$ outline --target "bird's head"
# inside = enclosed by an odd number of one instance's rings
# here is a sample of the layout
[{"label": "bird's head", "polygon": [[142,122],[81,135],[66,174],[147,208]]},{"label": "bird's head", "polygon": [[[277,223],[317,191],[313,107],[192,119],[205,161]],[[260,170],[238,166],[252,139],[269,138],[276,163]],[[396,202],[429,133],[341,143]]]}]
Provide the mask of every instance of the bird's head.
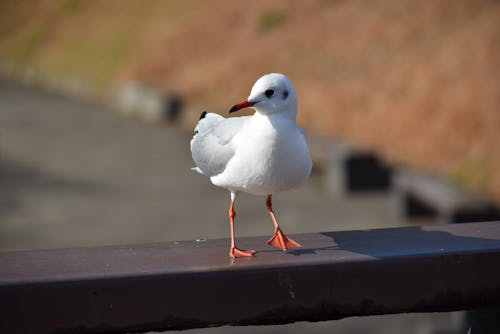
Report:
[{"label": "bird's head", "polygon": [[269,114],[280,112],[287,112],[294,116],[296,115],[297,105],[297,96],[293,85],[289,79],[284,75],[279,73],[272,73],[263,76],[257,80],[253,86],[250,94],[248,98],[240,102],[232,107],[229,112],[231,113],[247,107],[253,107],[258,113]]}]

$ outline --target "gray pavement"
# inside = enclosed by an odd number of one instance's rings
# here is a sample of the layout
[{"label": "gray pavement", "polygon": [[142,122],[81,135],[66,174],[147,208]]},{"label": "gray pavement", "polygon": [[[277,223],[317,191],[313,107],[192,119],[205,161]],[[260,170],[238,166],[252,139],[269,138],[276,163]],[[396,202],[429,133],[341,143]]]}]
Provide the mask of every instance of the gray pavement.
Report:
[{"label": "gray pavement", "polygon": [[[123,117],[102,107],[73,101],[54,94],[40,92],[3,82],[0,86],[0,221],[1,250],[82,246],[166,241],[186,239],[227,237],[229,230],[227,220],[229,196],[227,191],[211,185],[207,178],[189,170],[193,165],[189,149],[190,135],[174,127],[146,124]],[[314,175],[308,185],[301,189],[273,196],[274,206],[285,231],[292,233],[380,227],[401,225],[394,217],[388,196],[362,196],[354,198],[333,199],[322,189],[319,175]],[[237,235],[243,236],[272,234],[272,225],[264,205],[265,198],[242,194],[237,200]]]},{"label": "gray pavement", "polygon": [[[101,106],[76,101],[54,94],[0,81],[0,251],[42,248],[51,248],[140,243],[227,237],[229,232],[227,217],[229,197],[227,191],[212,186],[208,179],[190,170],[193,165],[189,150],[190,135],[173,126],[145,124],[117,114]],[[305,188],[273,196],[273,202],[280,222],[287,233],[295,233],[396,226],[408,224],[397,219],[390,195],[379,195],[333,198],[323,189],[319,173],[315,173]],[[459,312],[435,315],[414,315],[354,318],[316,324],[301,323],[282,326],[259,327],[260,332],[275,333],[284,331],[322,333],[336,331],[340,333],[400,333],[403,329],[408,333],[435,333],[436,326],[442,328],[438,333],[455,333]],[[264,204],[265,198],[242,194],[237,200],[236,236],[270,235],[273,229]],[[242,329],[227,327],[218,329],[195,330],[191,332],[254,332],[254,327]]]}]

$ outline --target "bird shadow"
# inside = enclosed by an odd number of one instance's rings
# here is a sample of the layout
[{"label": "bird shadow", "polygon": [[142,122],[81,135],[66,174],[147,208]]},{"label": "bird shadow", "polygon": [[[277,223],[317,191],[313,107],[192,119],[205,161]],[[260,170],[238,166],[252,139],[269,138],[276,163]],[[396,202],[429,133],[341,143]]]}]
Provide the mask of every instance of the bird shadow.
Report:
[{"label": "bird shadow", "polygon": [[380,258],[386,256],[417,254],[434,252],[438,251],[443,252],[463,251],[464,248],[471,249],[483,249],[500,248],[500,236],[489,238],[469,236],[475,232],[475,228],[468,226],[461,226],[453,233],[446,231],[440,231],[439,228],[446,229],[445,225],[442,226],[426,227],[414,227],[379,229],[355,231],[323,232],[319,234],[330,239],[327,245],[315,247],[307,247],[289,250],[288,253],[295,256],[312,255],[323,254],[329,252],[333,254],[338,251],[346,251],[359,254],[367,255],[374,258]]}]

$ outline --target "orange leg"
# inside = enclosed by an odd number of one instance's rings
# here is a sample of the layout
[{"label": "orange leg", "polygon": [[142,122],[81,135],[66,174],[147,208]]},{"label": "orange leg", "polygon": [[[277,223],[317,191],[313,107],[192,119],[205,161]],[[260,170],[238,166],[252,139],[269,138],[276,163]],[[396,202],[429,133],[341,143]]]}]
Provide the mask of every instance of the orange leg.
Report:
[{"label": "orange leg", "polygon": [[234,227],[234,219],[236,215],[236,213],[234,209],[234,202],[235,194],[234,196],[232,192],[231,195],[231,202],[229,210],[230,227],[231,239],[231,245],[229,253],[230,258],[247,257],[254,255],[255,254],[255,250],[246,250],[240,249],[235,246]]},{"label": "orange leg", "polygon": [[271,194],[267,196],[266,205],[273,222],[275,229],[274,235],[266,243],[276,247],[280,248],[285,251],[289,248],[296,248],[303,247],[299,243],[288,237],[282,232],[279,226],[273,211],[272,206],[272,196]]}]

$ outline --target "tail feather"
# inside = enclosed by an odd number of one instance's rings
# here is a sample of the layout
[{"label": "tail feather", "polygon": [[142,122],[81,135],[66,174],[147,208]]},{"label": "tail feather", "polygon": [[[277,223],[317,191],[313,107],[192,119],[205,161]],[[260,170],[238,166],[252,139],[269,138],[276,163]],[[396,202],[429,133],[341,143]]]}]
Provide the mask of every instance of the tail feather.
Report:
[{"label": "tail feather", "polygon": [[200,174],[205,175],[202,170],[198,167],[192,167],[191,170],[199,173]]}]

